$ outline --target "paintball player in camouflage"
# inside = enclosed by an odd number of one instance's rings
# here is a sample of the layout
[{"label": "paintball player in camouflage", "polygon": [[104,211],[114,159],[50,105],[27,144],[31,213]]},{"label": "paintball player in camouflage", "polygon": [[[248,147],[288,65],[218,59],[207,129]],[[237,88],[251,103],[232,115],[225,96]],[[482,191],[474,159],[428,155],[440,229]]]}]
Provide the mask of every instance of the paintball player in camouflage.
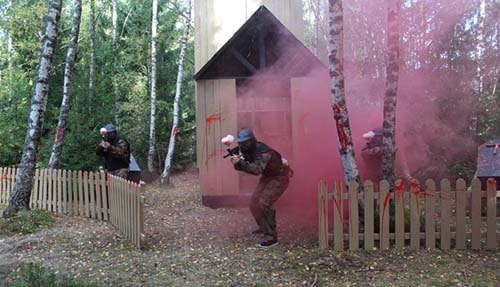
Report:
[{"label": "paintball player in camouflage", "polygon": [[278,244],[278,238],[276,228],[276,212],[273,205],[288,187],[291,170],[286,162],[279,153],[261,142],[258,142],[251,129],[242,129],[237,138],[240,154],[231,156],[231,161],[235,169],[241,171],[254,175],[261,175],[260,180],[256,188],[251,197],[250,208],[253,216],[258,224],[259,228],[253,232],[255,234],[260,233],[264,233],[264,240],[258,245],[261,247],[269,247]]},{"label": "paintball player in camouflage", "polygon": [[127,179],[129,171],[130,157],[130,148],[129,144],[126,139],[119,136],[117,132],[116,126],[112,124],[108,124],[102,130],[101,134],[103,137],[103,141],[96,146],[96,154],[100,156],[104,157],[104,167],[107,172],[113,175]]}]

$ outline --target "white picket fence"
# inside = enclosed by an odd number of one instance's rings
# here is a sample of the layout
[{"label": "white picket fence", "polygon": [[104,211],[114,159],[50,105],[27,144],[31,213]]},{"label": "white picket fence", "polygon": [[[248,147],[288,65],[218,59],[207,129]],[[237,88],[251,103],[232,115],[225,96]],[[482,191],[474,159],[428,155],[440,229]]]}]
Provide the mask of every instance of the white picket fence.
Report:
[{"label": "white picket fence", "polygon": [[[109,221],[139,249],[143,244],[144,216],[143,212],[144,206],[143,186],[102,172],[93,172],[47,169],[36,169],[30,201],[30,208],[41,209],[56,213],[85,217],[105,221]],[[8,204],[9,196],[12,191],[18,170],[14,168],[0,168],[0,204]]]}]

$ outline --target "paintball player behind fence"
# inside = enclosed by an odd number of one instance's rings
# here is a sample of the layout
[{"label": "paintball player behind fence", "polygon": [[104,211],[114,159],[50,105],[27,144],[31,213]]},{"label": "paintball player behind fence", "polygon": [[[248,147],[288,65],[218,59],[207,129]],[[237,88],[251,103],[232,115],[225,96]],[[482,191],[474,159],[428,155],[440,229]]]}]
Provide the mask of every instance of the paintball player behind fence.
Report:
[{"label": "paintball player behind fence", "polygon": [[130,156],[130,146],[126,139],[118,135],[116,126],[112,124],[108,124],[103,128],[101,128],[100,133],[102,137],[102,142],[96,146],[96,155],[104,157],[104,167],[107,172],[118,177],[127,178],[129,172]]},{"label": "paintball player behind fence", "polygon": [[287,188],[289,184],[289,177],[293,174],[286,160],[282,158],[279,153],[256,139],[251,129],[242,129],[239,133],[237,140],[240,154],[231,156],[231,161],[235,169],[241,171],[254,175],[261,175],[259,182],[251,197],[250,208],[252,214],[259,228],[251,233],[256,234],[262,233],[265,239],[261,242],[258,247],[269,247],[278,244],[278,237],[276,227],[276,212],[273,205],[280,197]]}]

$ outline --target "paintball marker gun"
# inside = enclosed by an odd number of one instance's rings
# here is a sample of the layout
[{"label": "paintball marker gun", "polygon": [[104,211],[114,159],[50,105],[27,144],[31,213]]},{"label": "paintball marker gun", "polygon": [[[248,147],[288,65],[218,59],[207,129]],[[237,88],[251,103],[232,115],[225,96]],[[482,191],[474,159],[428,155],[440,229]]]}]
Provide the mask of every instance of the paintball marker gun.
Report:
[{"label": "paintball marker gun", "polygon": [[229,147],[234,141],[234,136],[233,136],[230,134],[227,135],[221,139],[221,141],[224,145],[228,146],[227,151],[228,153],[222,157],[225,158],[226,158],[230,156],[239,155],[239,147],[237,146],[233,148],[229,148]]}]

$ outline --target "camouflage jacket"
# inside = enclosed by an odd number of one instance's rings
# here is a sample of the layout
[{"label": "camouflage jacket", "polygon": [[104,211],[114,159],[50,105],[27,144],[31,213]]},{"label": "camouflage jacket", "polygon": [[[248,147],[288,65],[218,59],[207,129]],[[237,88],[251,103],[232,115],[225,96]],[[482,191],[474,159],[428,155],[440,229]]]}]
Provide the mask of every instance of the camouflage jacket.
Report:
[{"label": "camouflage jacket", "polygon": [[100,144],[96,146],[96,154],[104,157],[104,165],[105,169],[112,171],[122,168],[128,168],[130,161],[130,149],[129,144],[124,138],[118,137],[110,143],[110,146],[105,150]]},{"label": "camouflage jacket", "polygon": [[245,157],[233,165],[235,169],[241,171],[251,174],[256,175],[261,175],[265,177],[280,176],[286,174],[283,165],[281,155],[277,152],[266,145],[259,142],[254,152],[250,155],[245,155]]}]

